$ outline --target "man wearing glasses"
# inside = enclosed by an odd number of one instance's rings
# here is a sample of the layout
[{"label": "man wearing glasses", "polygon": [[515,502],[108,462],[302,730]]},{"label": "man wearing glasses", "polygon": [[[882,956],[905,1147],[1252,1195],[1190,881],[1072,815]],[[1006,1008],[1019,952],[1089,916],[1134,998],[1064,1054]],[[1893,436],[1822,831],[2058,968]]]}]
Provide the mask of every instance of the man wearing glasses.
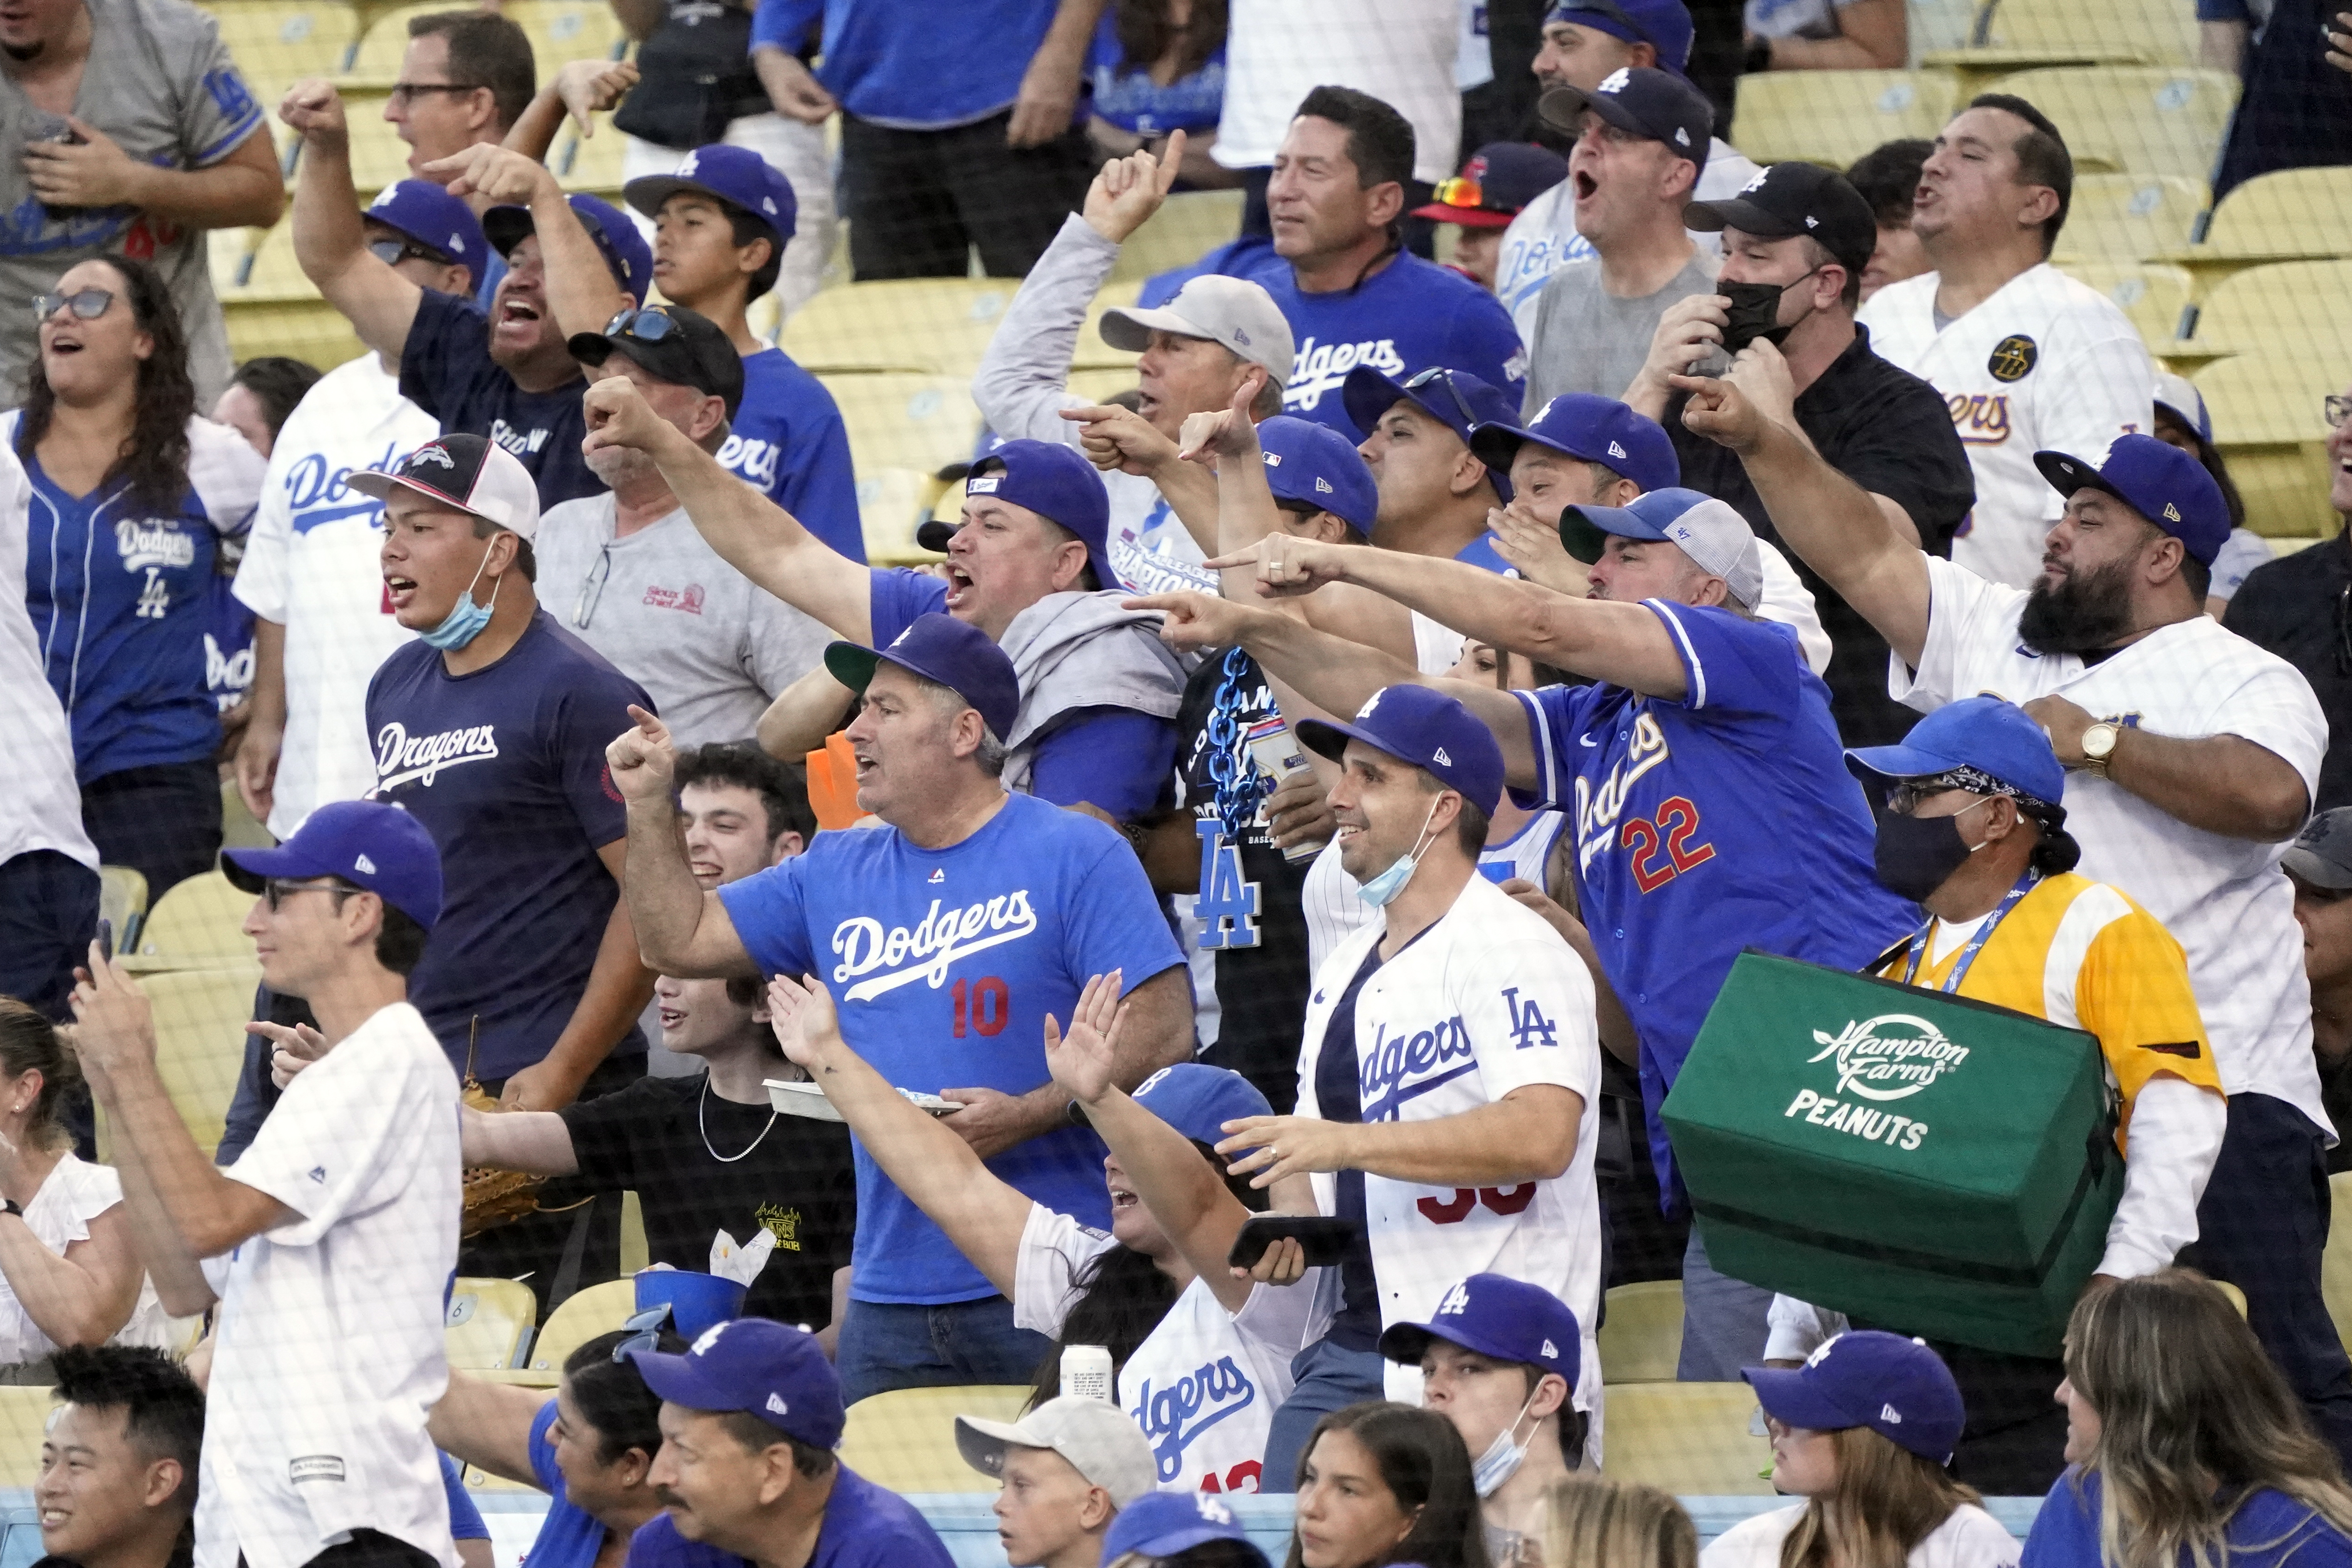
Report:
[{"label": "man wearing glasses", "polygon": [[2291,665],[2217,625],[2204,612],[2210,564],[2230,532],[2220,488],[2196,458],[2147,435],[2120,436],[2097,461],[2044,449],[2033,462],[2064,505],[2044,542],[2042,572],[2030,591],[1994,582],[1897,538],[1874,500],[1829,467],[1796,433],[1760,414],[1735,382],[1679,376],[1690,427],[1737,452],[1781,537],[1885,637],[1895,653],[1889,692],[1922,711],[1980,693],[2019,701],[2047,731],[2069,774],[2064,801],[2088,877],[2112,883],[2140,902],[2181,942],[2228,1100],[2228,1132],[2200,1209],[2199,1266],[2245,1291],[2249,1322],[2336,1451],[2352,1456],[2352,1369],[2319,1293],[2318,1252],[2327,1231],[2323,1156],[2336,1139],[2322,1102],[2292,889],[2276,868],[2285,843],[2307,819],[2328,731],[2311,686]]},{"label": "man wearing glasses", "polygon": [[[2245,577],[2224,616],[2225,626],[2298,668],[2310,682],[2329,723],[2329,746],[2321,766],[2315,804],[2320,812],[2352,805],[2352,547],[2341,530],[2336,536],[2256,568]],[[2332,483],[2328,504],[2339,513],[2352,514],[2352,394],[2326,396],[2322,406]]]},{"label": "man wearing glasses", "polygon": [[[773,698],[817,666],[831,635],[806,615],[756,586],[706,543],[651,458],[633,447],[607,447],[590,456],[587,464],[611,492],[565,502],[546,512],[534,545],[541,566],[538,590],[564,626],[648,691],[682,747],[750,737]],[[745,392],[745,362],[719,325],[693,310],[672,305],[624,310],[598,331],[575,334],[568,350],[599,377],[625,376],[655,413],[707,454],[722,453]],[[593,428],[609,417],[598,410],[588,415]]]},{"label": "man wearing glasses", "polygon": [[175,1110],[158,1068],[150,1005],[127,973],[92,952],[73,996],[79,1054],[109,1119],[143,1263],[170,1310],[184,1314],[223,1306],[210,1383],[195,1524],[198,1559],[264,1568],[449,1568],[455,1562],[446,1496],[425,1417],[446,1384],[442,1308],[457,1254],[459,1159],[455,1074],[405,989],[443,909],[442,859],[423,823],[388,804],[348,802],[324,807],[278,849],[227,851],[223,868],[236,885],[260,895],[245,919],[268,986],[310,1000],[328,1052],[287,1089],[285,1113],[270,1117],[244,1155],[225,1171],[208,1162]]}]

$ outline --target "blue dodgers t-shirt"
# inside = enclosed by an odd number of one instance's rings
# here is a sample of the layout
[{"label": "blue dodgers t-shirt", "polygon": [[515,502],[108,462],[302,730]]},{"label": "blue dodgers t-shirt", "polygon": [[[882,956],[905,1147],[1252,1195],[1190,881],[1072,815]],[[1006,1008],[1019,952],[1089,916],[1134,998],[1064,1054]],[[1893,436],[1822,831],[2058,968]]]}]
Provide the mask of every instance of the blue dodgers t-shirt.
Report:
[{"label": "blue dodgers t-shirt", "polygon": [[[954,1558],[919,1511],[908,1500],[836,1463],[823,1522],[806,1568],[956,1568]],[[625,1568],[719,1568],[740,1561],[688,1541],[680,1534],[667,1510],[642,1526],[631,1539]],[[542,1568],[534,1553],[530,1568]]]},{"label": "blue dodgers t-shirt", "polygon": [[[631,723],[626,706],[654,707],[645,692],[541,608],[516,646],[490,667],[453,678],[438,652],[418,640],[393,652],[372,679],[365,707],[377,776],[374,796],[408,808],[431,832],[442,858],[445,906],[407,991],[460,1072],[466,1071],[469,1033],[479,1019],[473,1070],[483,1080],[499,1079],[541,1060],[566,1026],[583,993],[620,891],[596,851],[625,837],[625,808],[605,766],[605,746]],[[642,1055],[645,1041],[634,1026],[612,1054]]]},{"label": "blue dodgers t-shirt", "polygon": [[744,390],[730,437],[718,454],[719,464],[761,491],[835,551],[861,564],[866,558],[857,502],[855,473],[844,421],[831,395],[818,380],[779,350],[770,349],[743,359]]},{"label": "blue dodgers t-shirt", "polygon": [[[1095,819],[1015,794],[975,834],[942,850],[924,850],[890,827],[821,833],[806,854],[718,889],[737,932],[763,973],[817,974],[837,1003],[844,1038],[894,1086],[920,1091],[981,1086],[1019,1096],[1049,1081],[1043,1047],[1043,1017],[1066,1018],[1089,977],[1119,968],[1129,991],[1183,961],[1139,862],[1119,835]],[[996,1289],[876,1166],[860,1142],[856,1146],[857,1219],[853,1254],[853,1296],[871,1303],[941,1304],[992,1297]],[[1102,1229],[1110,1223],[1100,1141],[1089,1131],[1067,1126],[1022,1143],[987,1161],[989,1170],[1034,1201]]]},{"label": "blue dodgers t-shirt", "polygon": [[479,434],[513,454],[536,480],[543,510],[567,500],[604,493],[606,488],[587,468],[580,447],[586,433],[583,400],[587,385],[584,376],[545,393],[526,393],[489,357],[488,312],[468,299],[425,290],[401,356],[400,392],[440,423],[443,433]]},{"label": "blue dodgers t-shirt", "polygon": [[[2262,1489],[2246,1497],[2225,1529],[2228,1568],[2352,1568],[2352,1540],[2306,1506],[2274,1489]],[[2022,1551],[2021,1568],[2081,1568],[2100,1563],[2099,1525],[2102,1483],[2098,1472],[2071,1466],[2051,1489],[2038,1513]],[[2189,1555],[2183,1550],[2180,1568],[2189,1568]]]},{"label": "blue dodgers t-shirt", "polygon": [[1316,294],[1299,291],[1289,262],[1267,253],[1273,261],[1248,274],[1268,290],[1292,328],[1295,348],[1292,372],[1284,395],[1284,413],[1328,426],[1353,442],[1359,438],[1339,391],[1352,368],[1369,364],[1399,383],[1433,365],[1468,372],[1505,392],[1516,406],[1525,391],[1526,355],[1510,316],[1495,298],[1471,280],[1409,253],[1401,253],[1359,288]]},{"label": "blue dodgers t-shirt", "polygon": [[1514,692],[1528,714],[1538,787],[1511,795],[1519,805],[1570,812],[1580,904],[1603,971],[1638,1026],[1642,1085],[1655,1167],[1668,1193],[1677,1193],[1659,1109],[1736,957],[1744,947],[1853,971],[1917,927],[1917,910],[1880,886],[1874,876],[1874,819],[1858,784],[1845,769],[1825,686],[1806,666],[1791,630],[1727,611],[1644,600],[1669,632],[1685,670],[1687,697],[1675,703],[1606,684]]},{"label": "blue dodgers t-shirt", "polygon": [[1056,0],[961,0],[948,5],[927,0],[761,0],[754,16],[751,47],[772,45],[796,55],[822,17],[817,79],[855,117],[898,129],[942,129],[967,125],[1010,108],[1017,97],[1029,61],[1041,47],[1056,12]]},{"label": "blue dodgers t-shirt", "polygon": [[1213,131],[1219,122],[1225,83],[1225,49],[1222,41],[1200,68],[1162,86],[1154,80],[1147,61],[1131,69],[1122,69],[1126,52],[1119,39],[1115,8],[1107,8],[1095,35],[1087,68],[1092,113],[1131,134],[1150,139],[1164,137],[1179,128],[1189,132]]}]

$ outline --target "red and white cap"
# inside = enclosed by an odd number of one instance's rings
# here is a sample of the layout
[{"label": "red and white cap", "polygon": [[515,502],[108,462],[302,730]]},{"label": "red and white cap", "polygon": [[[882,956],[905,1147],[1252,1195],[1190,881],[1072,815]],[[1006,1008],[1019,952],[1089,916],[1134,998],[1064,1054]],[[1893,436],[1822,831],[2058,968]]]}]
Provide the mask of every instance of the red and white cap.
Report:
[{"label": "red and white cap", "polygon": [[467,514],[479,517],[530,541],[535,539],[540,521],[540,500],[534,479],[515,457],[483,436],[448,433],[417,447],[387,470],[362,470],[348,474],[343,482],[349,489],[385,500],[395,487],[405,489]]}]

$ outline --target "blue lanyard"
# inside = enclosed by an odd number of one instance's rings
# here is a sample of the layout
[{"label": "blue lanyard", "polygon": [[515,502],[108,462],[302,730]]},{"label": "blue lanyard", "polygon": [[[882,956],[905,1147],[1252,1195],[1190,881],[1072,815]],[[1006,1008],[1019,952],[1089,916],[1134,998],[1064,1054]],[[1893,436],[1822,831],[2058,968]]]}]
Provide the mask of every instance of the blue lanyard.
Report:
[{"label": "blue lanyard", "polygon": [[[1937,989],[1945,994],[1956,994],[1980,950],[2016,904],[2039,883],[2040,874],[2031,868],[2006,895],[1963,949],[1946,981]],[[1910,942],[1903,984],[1914,985],[1925,956],[1928,935],[1937,922],[1932,916]]]}]

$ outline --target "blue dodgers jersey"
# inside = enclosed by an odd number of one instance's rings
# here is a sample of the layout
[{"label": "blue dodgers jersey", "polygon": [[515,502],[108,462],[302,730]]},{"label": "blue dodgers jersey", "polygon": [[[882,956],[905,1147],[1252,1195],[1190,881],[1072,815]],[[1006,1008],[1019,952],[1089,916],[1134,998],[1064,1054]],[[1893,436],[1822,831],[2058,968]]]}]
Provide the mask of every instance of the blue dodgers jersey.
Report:
[{"label": "blue dodgers jersey", "polygon": [[[2352,1568],[2352,1540],[2311,1508],[2272,1488],[2260,1488],[2239,1500],[2228,1493],[2220,1500],[2236,1506],[2224,1531],[2223,1558],[2231,1568]],[[2098,1471],[2071,1465],[2055,1483],[2040,1508],[2021,1552],[2021,1568],[2076,1568],[2103,1562],[2100,1536],[2102,1478]],[[2184,1547],[2181,1562],[2190,1560]]]},{"label": "blue dodgers jersey", "polygon": [[205,640],[212,620],[218,541],[202,501],[192,487],[167,516],[134,507],[119,482],[79,497],[68,494],[28,452],[22,458],[31,486],[26,563],[26,605],[48,678],[70,721],[79,784],[129,768],[203,760],[221,743],[215,703],[208,688]]},{"label": "blue dodgers jersey", "polygon": [[[606,769],[605,746],[631,724],[626,706],[654,707],[645,691],[541,609],[520,640],[497,663],[462,677],[449,676],[439,651],[415,641],[390,654],[371,681],[365,707],[377,777],[373,797],[404,805],[430,830],[443,860],[444,910],[407,991],[460,1074],[467,1068],[468,1038],[479,1018],[472,1069],[481,1080],[499,1079],[541,1060],[565,1027],[583,993],[620,890],[596,852],[626,837],[625,806]],[[642,1055],[645,1042],[634,1026],[612,1054]]]},{"label": "blue dodgers jersey", "polygon": [[1809,669],[1789,628],[1721,610],[1649,601],[1646,606],[1665,625],[1685,668],[1688,695],[1678,704],[1606,684],[1514,692],[1528,714],[1538,768],[1538,789],[1511,795],[1519,805],[1568,810],[1581,910],[1605,973],[1638,1027],[1640,1075],[1659,1180],[1672,1193],[1671,1154],[1657,1112],[1734,961],[1743,948],[1854,971],[1917,927],[1916,909],[1879,886],[1874,875],[1874,819],[1858,784],[1845,769],[1825,685]]},{"label": "blue dodgers jersey", "polygon": [[[1016,794],[979,831],[944,850],[924,850],[890,827],[824,833],[805,854],[718,890],[739,935],[763,973],[817,974],[837,1003],[844,1038],[896,1087],[927,1092],[972,1086],[1023,1095],[1049,1081],[1042,1044],[1045,1016],[1066,1020],[1087,979],[1120,968],[1129,991],[1184,961],[1138,861],[1120,837],[1099,821]],[[995,1289],[876,1166],[860,1142],[856,1148],[858,1207],[852,1293],[862,1301],[940,1305],[995,1295]],[[987,1162],[991,1171],[1036,1202],[1102,1229],[1110,1225],[1101,1142],[1090,1131],[1069,1126],[1022,1143]]]},{"label": "blue dodgers jersey", "polygon": [[442,432],[480,435],[513,454],[536,481],[543,510],[569,500],[605,493],[606,488],[587,468],[581,448],[585,434],[583,397],[588,386],[583,377],[545,393],[526,393],[489,357],[488,313],[467,299],[425,289],[401,358],[400,392],[441,424]]},{"label": "blue dodgers jersey", "polygon": [[779,350],[770,349],[743,359],[744,390],[730,436],[718,454],[719,464],[762,492],[836,552],[857,563],[866,559],[857,503],[855,473],[844,421],[831,395],[818,380]]},{"label": "blue dodgers jersey", "polygon": [[1352,368],[1369,364],[1399,383],[1433,365],[1468,372],[1505,392],[1515,404],[1524,396],[1527,357],[1511,319],[1494,297],[1465,278],[1404,252],[1356,289],[1308,294],[1297,289],[1289,262],[1268,252],[1269,261],[1248,274],[1267,289],[1293,329],[1294,365],[1284,396],[1284,413],[1328,426],[1353,442],[1362,437],[1346,413],[1340,389]]}]

